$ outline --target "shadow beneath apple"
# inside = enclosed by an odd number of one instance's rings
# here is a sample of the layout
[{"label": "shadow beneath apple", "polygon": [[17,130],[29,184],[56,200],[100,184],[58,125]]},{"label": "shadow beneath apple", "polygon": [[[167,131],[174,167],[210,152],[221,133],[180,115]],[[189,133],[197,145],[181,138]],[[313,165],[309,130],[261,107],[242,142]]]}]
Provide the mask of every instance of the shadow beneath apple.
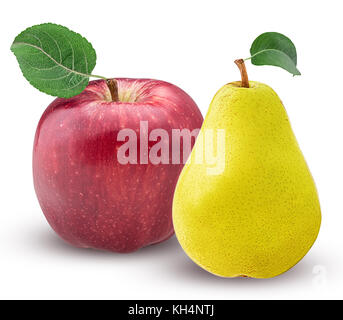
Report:
[{"label": "shadow beneath apple", "polygon": [[132,256],[139,257],[143,257],[161,255],[168,255],[175,250],[182,251],[182,250],[177,241],[175,235],[162,243],[151,245],[130,253],[119,253],[88,248],[81,248],[73,246],[62,239],[52,230],[48,228],[43,228],[40,230],[31,231],[26,238],[32,246],[33,245],[41,250],[45,250],[50,253],[54,252],[56,254],[81,256],[90,257],[104,257],[102,256],[129,258]]}]

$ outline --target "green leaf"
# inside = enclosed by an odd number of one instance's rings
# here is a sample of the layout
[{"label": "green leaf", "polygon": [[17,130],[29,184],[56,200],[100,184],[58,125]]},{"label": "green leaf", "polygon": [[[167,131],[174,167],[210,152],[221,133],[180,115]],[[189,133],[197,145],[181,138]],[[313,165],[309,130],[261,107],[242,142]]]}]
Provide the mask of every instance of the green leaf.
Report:
[{"label": "green leaf", "polygon": [[74,96],[82,92],[87,85],[93,69],[96,63],[96,54],[91,44],[79,34],[72,31],[67,28],[60,25],[49,23],[36,25],[25,30],[16,37],[11,48],[17,59],[24,76],[34,87],[41,91],[51,95],[66,98]]},{"label": "green leaf", "polygon": [[279,33],[273,32],[267,32],[262,34],[254,40],[250,50],[251,58],[253,65],[269,65],[281,67],[294,75],[299,75],[301,74],[297,68],[297,55],[295,46],[289,38]]}]

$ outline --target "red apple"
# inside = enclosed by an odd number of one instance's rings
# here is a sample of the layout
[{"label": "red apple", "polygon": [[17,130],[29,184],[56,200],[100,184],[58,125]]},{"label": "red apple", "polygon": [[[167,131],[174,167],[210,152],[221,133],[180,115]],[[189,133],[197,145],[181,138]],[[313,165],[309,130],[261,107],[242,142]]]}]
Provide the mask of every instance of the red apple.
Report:
[{"label": "red apple", "polygon": [[[33,173],[35,189],[40,205],[50,225],[64,240],[78,247],[95,248],[119,252],[130,252],[145,246],[166,240],[174,233],[171,213],[174,190],[185,159],[181,159],[181,163],[172,163],[172,151],[163,160],[170,159],[169,163],[158,163],[149,159],[147,155],[158,142],[148,140],[150,133],[155,129],[161,129],[168,133],[168,141],[163,142],[171,151],[172,129],[188,129],[192,131],[201,127],[203,118],[194,101],[181,89],[167,82],[147,79],[117,79],[119,101],[114,102],[105,80],[91,81],[85,90],[79,95],[69,99],[58,98],[51,103],[44,113],[38,125],[35,138],[33,154]],[[123,128],[137,133],[137,165],[134,160],[127,164],[120,163],[117,153],[128,140],[118,141],[118,134]],[[142,123],[148,125],[148,132],[141,132]],[[179,148],[183,154],[184,141]]]}]

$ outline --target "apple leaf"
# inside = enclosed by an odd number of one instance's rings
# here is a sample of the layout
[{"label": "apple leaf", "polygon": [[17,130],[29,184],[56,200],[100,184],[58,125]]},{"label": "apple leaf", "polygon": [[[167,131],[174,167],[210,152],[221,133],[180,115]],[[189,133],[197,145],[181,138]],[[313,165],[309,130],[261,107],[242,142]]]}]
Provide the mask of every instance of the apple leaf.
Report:
[{"label": "apple leaf", "polygon": [[250,51],[251,57],[249,58],[254,65],[269,65],[281,67],[289,72],[294,75],[302,75],[297,68],[297,54],[296,49],[292,41],[287,37],[282,34],[274,32],[266,32],[257,37],[254,41],[251,47]]},{"label": "apple leaf", "polygon": [[[34,87],[41,91],[51,95],[66,98],[74,96],[82,92],[87,85],[89,81],[90,74],[94,68],[96,63],[96,53],[91,44],[79,34],[74,32],[63,26],[50,23],[47,23],[33,26],[25,30],[16,37],[11,47],[12,52],[14,53],[24,76]],[[98,75],[93,77],[103,78]]]}]

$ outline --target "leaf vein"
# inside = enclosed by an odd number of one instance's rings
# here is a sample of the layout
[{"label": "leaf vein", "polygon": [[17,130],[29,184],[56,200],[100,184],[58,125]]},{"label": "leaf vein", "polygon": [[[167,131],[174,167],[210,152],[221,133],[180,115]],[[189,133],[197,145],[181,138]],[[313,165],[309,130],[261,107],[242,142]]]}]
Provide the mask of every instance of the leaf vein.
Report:
[{"label": "leaf vein", "polygon": [[35,45],[29,43],[21,42],[16,42],[17,45],[22,45],[31,47],[36,49],[40,51],[56,64],[60,67],[70,72],[72,72],[79,75],[83,77],[87,77],[87,79],[90,75],[77,71],[73,69],[71,69],[65,66],[58,62],[50,55],[41,48]]},{"label": "leaf vein", "polygon": [[60,48],[57,42],[48,32],[44,31],[41,31],[46,34],[53,40],[56,45],[57,48],[59,52],[60,59],[59,63],[62,63],[62,53]]}]

